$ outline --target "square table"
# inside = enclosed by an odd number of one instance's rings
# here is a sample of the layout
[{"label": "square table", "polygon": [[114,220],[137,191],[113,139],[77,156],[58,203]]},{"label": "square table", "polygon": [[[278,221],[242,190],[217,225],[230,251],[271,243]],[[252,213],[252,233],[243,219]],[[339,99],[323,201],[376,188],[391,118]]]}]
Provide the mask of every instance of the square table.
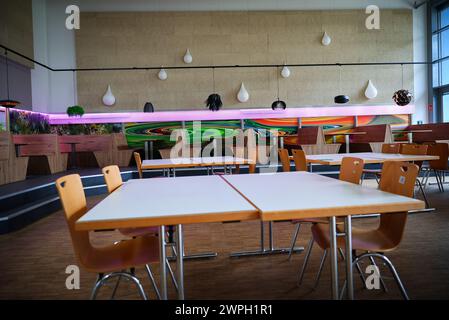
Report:
[{"label": "square table", "polygon": [[[262,220],[269,221],[324,217],[328,217],[330,224],[332,283],[332,295],[334,299],[338,299],[339,292],[338,287],[338,280],[336,234],[336,216],[345,216],[346,250],[346,261],[352,261],[351,224],[351,215],[361,215],[365,214],[402,212],[424,208],[424,202],[422,201],[370,188],[307,172],[286,172],[282,173],[222,176],[222,177],[258,209]],[[352,263],[347,263],[347,270],[348,298],[353,299]]]},{"label": "square table", "polygon": [[[161,178],[130,180],[104,199],[78,220],[76,226],[77,230],[90,230],[113,229],[155,226],[159,226],[160,266],[165,266],[166,252],[165,230],[165,225],[176,225],[177,268],[178,298],[184,300],[183,265],[183,253],[182,224],[217,222],[241,220],[251,220],[259,218],[259,212],[232,187],[218,176],[193,176],[195,177]],[[161,298],[166,300],[167,296],[166,268],[161,267]]]}]

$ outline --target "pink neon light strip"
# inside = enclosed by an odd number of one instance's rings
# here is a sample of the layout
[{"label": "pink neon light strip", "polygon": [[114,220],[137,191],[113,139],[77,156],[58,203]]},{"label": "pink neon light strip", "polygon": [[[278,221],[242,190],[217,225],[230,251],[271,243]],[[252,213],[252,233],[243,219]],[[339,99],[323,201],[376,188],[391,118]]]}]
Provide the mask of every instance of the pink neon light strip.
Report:
[{"label": "pink neon light strip", "polygon": [[288,108],[285,110],[257,109],[244,109],[222,110],[215,112],[205,110],[185,111],[169,111],[149,113],[138,112],[100,113],[90,113],[86,114],[81,117],[70,117],[65,114],[48,114],[50,124],[78,124],[101,123],[118,123],[151,122],[183,121],[206,120],[229,120],[252,119],[277,118],[295,118],[355,116],[384,115],[407,114],[413,114],[416,106],[412,105],[401,107],[394,105],[381,105],[377,106],[355,105],[349,105],[347,106],[330,106],[322,107],[318,106],[295,108]]}]

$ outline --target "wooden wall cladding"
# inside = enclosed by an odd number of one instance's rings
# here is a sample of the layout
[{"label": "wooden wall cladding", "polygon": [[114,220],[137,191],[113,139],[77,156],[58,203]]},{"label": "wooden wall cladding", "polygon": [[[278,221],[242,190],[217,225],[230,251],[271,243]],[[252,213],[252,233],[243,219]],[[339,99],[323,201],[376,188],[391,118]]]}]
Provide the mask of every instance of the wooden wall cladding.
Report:
[{"label": "wooden wall cladding", "polygon": [[[222,12],[82,12],[82,27],[76,31],[76,52],[77,66],[81,68],[136,66],[184,66],[183,57],[187,48],[191,51],[193,62],[188,66],[207,65],[362,62],[385,61],[413,61],[413,27],[412,10],[398,10],[382,9],[381,30],[367,30],[365,26],[366,13],[362,10],[304,11]],[[204,100],[213,92],[212,69],[197,69],[193,70],[167,70],[168,80],[160,81],[157,76],[158,70],[142,71],[77,72],[78,101],[89,112],[99,111],[142,110],[145,102],[151,101],[157,110],[181,110],[204,109]],[[279,71],[274,68],[255,68],[251,69],[215,69],[215,91],[221,95],[225,108],[252,108],[269,107],[277,96],[277,79]],[[340,89],[338,67],[322,68],[291,68],[290,78],[280,78],[280,97],[289,107],[309,105],[330,105]],[[401,66],[350,66],[342,68],[341,91],[351,97],[351,104],[391,104],[392,89],[401,87]],[[103,107],[101,100],[109,84],[117,100],[113,107]],[[380,93],[375,99],[369,100],[363,95],[370,78]],[[245,103],[239,103],[236,98],[241,82],[245,83],[251,99]],[[413,88],[413,67],[404,66],[404,87]],[[333,40],[329,46],[322,46],[321,39],[325,29]]]},{"label": "wooden wall cladding", "polygon": [[28,157],[16,157],[15,148],[12,139],[12,135],[6,132],[0,132],[0,152],[1,150],[0,159],[0,184],[4,184],[24,180],[26,176],[28,162]]}]

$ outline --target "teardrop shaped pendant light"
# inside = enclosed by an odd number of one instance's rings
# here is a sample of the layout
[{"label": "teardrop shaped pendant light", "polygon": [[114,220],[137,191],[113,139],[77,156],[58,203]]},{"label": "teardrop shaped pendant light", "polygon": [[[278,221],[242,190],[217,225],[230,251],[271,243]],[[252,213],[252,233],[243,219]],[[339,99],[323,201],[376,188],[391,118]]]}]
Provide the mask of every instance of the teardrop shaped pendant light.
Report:
[{"label": "teardrop shaped pendant light", "polygon": [[242,81],[240,89],[237,95],[237,100],[242,103],[247,102],[249,99],[249,94],[245,87],[243,82]]},{"label": "teardrop shaped pendant light", "polygon": [[158,78],[161,80],[166,80],[168,77],[168,75],[166,71],[163,67],[162,65],[161,68],[158,74]]},{"label": "teardrop shaped pendant light", "polygon": [[189,49],[187,49],[185,54],[183,58],[183,61],[187,64],[188,64],[192,63],[193,59],[192,55],[191,54]]},{"label": "teardrop shaped pendant light", "polygon": [[111,87],[109,84],[107,90],[102,99],[103,104],[107,106],[111,106],[115,104],[116,100],[116,99],[112,92]]},{"label": "teardrop shaped pendant light", "polygon": [[291,73],[289,68],[288,67],[284,65],[283,69],[282,67],[281,75],[283,78],[287,78],[289,77]]},{"label": "teardrop shaped pendant light", "polygon": [[326,46],[330,45],[332,40],[329,35],[328,35],[326,31],[325,31],[322,38],[322,45]]},{"label": "teardrop shaped pendant light", "polygon": [[373,99],[377,97],[378,93],[378,92],[377,88],[376,88],[371,80],[369,80],[365,91],[365,95],[367,99]]},{"label": "teardrop shaped pendant light", "polygon": [[[349,96],[341,94],[334,97],[334,102],[337,104],[344,104],[348,102],[349,102],[350,99]],[[339,92],[341,92],[341,65],[339,65]]]}]

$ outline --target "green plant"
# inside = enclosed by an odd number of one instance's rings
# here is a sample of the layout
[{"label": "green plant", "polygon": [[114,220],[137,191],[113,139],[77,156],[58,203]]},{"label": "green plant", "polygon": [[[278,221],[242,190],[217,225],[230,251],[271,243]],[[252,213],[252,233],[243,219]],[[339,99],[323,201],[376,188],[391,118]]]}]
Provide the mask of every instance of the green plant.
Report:
[{"label": "green plant", "polygon": [[10,128],[12,133],[17,134],[45,134],[50,133],[51,129],[48,120],[47,116],[39,113],[35,113],[24,111],[14,111],[10,110]]},{"label": "green plant", "polygon": [[69,117],[76,116],[80,116],[80,117],[84,115],[84,108],[82,106],[74,105],[76,106],[71,106],[67,108],[67,114]]}]

